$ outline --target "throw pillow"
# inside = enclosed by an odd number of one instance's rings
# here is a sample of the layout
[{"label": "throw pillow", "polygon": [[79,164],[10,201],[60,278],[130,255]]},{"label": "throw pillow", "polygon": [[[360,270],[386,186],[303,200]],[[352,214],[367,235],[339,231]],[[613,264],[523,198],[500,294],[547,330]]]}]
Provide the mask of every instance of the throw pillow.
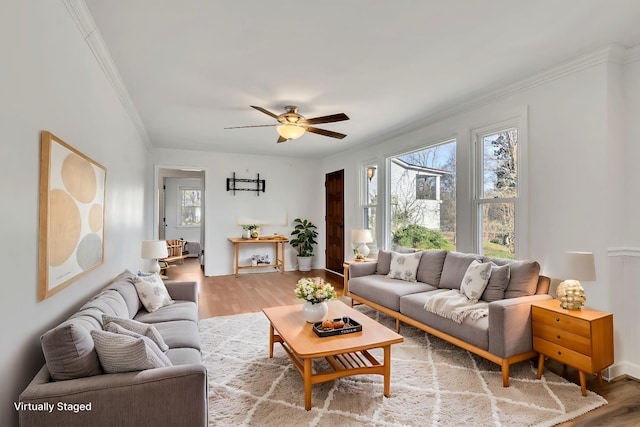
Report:
[{"label": "throw pillow", "polygon": [[478,301],[486,288],[490,277],[492,264],[490,263],[482,263],[474,259],[469,266],[466,271],[460,286],[460,293],[466,296],[469,300]]},{"label": "throw pillow", "polygon": [[403,254],[392,252],[390,267],[390,272],[388,273],[388,277],[396,279],[400,279],[406,281],[415,282],[418,268],[422,254],[422,252],[418,252],[409,254]]},{"label": "throw pillow", "polygon": [[510,268],[510,280],[506,290],[505,291],[505,298],[513,298],[532,295],[536,293],[540,270],[540,266],[538,262],[531,260],[522,260],[520,261],[514,261],[509,264]]},{"label": "throw pillow", "polygon": [[93,339],[98,358],[103,369],[107,373],[116,373],[138,371],[148,369],[172,366],[171,362],[152,340],[143,336],[136,337],[104,331],[96,329],[91,331],[91,335]]},{"label": "throw pillow", "polygon": [[158,274],[154,272],[154,274],[143,276],[136,276],[134,280],[134,285],[141,301],[144,306],[149,312],[153,312],[164,306],[169,305],[174,303],[169,294],[162,280]]},{"label": "throw pillow", "polygon": [[162,351],[166,352],[169,348],[160,334],[154,325],[143,323],[132,319],[115,317],[104,314],[102,317],[103,323],[103,330],[118,333],[113,326],[118,326],[128,331],[130,331],[138,335],[145,336],[155,342]]},{"label": "throw pillow", "polygon": [[501,266],[492,263],[490,278],[486,288],[482,295],[481,300],[489,302],[501,300],[505,298],[505,291],[509,283],[510,277],[510,268],[508,264]]},{"label": "throw pillow", "polygon": [[378,253],[377,260],[376,273],[381,275],[385,275],[389,274],[391,261],[392,252],[383,250],[379,250]]}]

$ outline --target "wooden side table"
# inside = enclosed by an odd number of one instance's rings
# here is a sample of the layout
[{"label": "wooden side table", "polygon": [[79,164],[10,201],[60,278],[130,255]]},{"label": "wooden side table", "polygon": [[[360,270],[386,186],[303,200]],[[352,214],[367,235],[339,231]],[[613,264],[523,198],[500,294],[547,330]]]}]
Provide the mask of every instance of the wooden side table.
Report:
[{"label": "wooden side table", "polygon": [[[234,271],[236,279],[239,275],[239,270],[244,269],[272,267],[278,270],[283,274],[285,270],[285,244],[290,240],[283,236],[262,236],[258,238],[246,239],[229,237],[227,240],[234,244],[235,250]],[[239,248],[241,244],[274,244],[275,259],[272,264],[263,264],[255,266],[247,265],[240,265],[239,256]],[[278,247],[280,244],[280,252]]]},{"label": "wooden side table", "polygon": [[343,275],[344,279],[343,288],[343,296],[348,296],[349,294],[348,288],[349,274],[349,265],[354,263],[367,262],[377,262],[377,259],[371,258],[365,258],[364,260],[358,261],[354,259],[348,260],[343,261]]},{"label": "wooden side table", "polygon": [[568,310],[561,308],[559,300],[549,300],[541,302],[532,303],[533,348],[539,355],[537,378],[541,378],[544,367],[544,358],[547,356],[560,362],[578,369],[582,394],[586,397],[586,373],[593,374],[598,374],[599,382],[602,383],[602,370],[614,363],[613,326],[613,314],[584,307],[580,310]]}]

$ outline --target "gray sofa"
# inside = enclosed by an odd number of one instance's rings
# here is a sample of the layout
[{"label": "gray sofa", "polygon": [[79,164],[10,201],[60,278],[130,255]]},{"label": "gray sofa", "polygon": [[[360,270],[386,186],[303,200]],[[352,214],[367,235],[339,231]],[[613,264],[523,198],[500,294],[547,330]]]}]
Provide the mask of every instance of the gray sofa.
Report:
[{"label": "gray sofa", "polygon": [[[149,313],[141,303],[134,286],[134,274],[126,270],[115,279],[67,320],[43,335],[41,341],[46,363],[19,397],[25,408],[19,412],[20,426],[143,426],[147,425],[168,426],[206,426],[208,422],[207,373],[202,361],[198,325],[197,282],[167,282],[166,287],[174,303]],[[101,367],[90,331],[102,328],[103,314],[153,324],[168,347],[165,354],[173,366],[130,372],[106,374]]]},{"label": "gray sofa", "polygon": [[[399,333],[401,322],[414,326],[478,355],[501,366],[503,383],[506,388],[509,384],[509,369],[510,365],[536,356],[532,344],[530,303],[553,298],[549,294],[550,279],[539,274],[540,266],[536,261],[515,261],[470,254],[437,250],[428,250],[421,253],[415,282],[389,277],[392,252],[380,251],[377,262],[352,263],[349,267],[348,293],[353,302],[363,303],[396,319],[396,328]],[[480,300],[488,302],[488,315],[475,320],[468,317],[459,323],[425,310],[425,302],[432,293],[444,289],[459,289],[466,270],[474,259],[484,262],[493,262],[492,271],[501,271],[491,275],[488,285]]]}]

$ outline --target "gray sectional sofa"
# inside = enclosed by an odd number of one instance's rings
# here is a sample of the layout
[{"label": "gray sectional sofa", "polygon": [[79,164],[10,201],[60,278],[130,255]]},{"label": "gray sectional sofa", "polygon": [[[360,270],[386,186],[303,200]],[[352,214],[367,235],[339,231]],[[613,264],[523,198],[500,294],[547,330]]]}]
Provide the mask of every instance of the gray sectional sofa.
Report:
[{"label": "gray sectional sofa", "polygon": [[[162,426],[206,426],[208,422],[207,373],[202,361],[198,325],[197,282],[166,282],[166,288],[174,302],[149,313],[142,304],[134,286],[135,274],[125,271],[63,323],[42,335],[41,341],[46,363],[19,397],[23,407],[19,414],[20,426]],[[132,319],[153,325],[168,348],[164,353],[171,366],[120,373],[105,373],[95,349],[91,331],[102,330],[104,314],[123,319]]]},{"label": "gray sectional sofa", "polygon": [[[417,254],[420,258],[415,281],[389,277],[392,252],[380,251],[377,262],[352,263],[349,267],[348,293],[353,302],[365,304],[396,319],[396,328],[399,333],[401,322],[414,326],[478,355],[501,366],[503,383],[506,388],[509,384],[509,369],[510,365],[536,356],[532,344],[530,303],[553,298],[549,295],[550,279],[540,275],[540,265],[534,261],[525,260],[515,261],[464,253],[435,250],[428,250]],[[467,317],[460,323],[425,310],[425,302],[429,297],[444,290],[459,289],[468,267],[475,260],[494,263],[488,285],[479,301],[488,302],[488,315],[477,319]]]}]

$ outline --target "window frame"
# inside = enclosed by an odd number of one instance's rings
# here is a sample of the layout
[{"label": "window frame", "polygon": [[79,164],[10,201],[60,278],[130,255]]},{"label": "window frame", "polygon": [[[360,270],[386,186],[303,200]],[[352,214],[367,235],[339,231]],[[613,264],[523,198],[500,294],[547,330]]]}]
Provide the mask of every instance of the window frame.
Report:
[{"label": "window frame", "polygon": [[[177,185],[177,193],[178,201],[177,206],[176,227],[181,228],[196,228],[201,227],[202,223],[202,213],[203,209],[202,202],[202,188],[197,186],[189,185]],[[184,206],[183,203],[184,198],[182,193],[185,191],[196,191],[200,192],[200,222],[196,224],[182,224],[182,213],[184,208],[191,208],[194,206]]]},{"label": "window frame", "polygon": [[[361,183],[360,188],[360,222],[357,227],[366,229],[369,222],[367,213],[368,209],[375,209],[375,221],[372,236],[374,241],[369,245],[372,247],[378,247],[379,221],[380,212],[379,208],[380,200],[380,189],[379,184],[380,172],[380,168],[377,161],[370,161],[364,163],[361,165],[359,174]],[[369,167],[375,168],[376,186],[376,203],[369,203],[369,197],[370,181],[367,174]]]},{"label": "window frame", "polygon": [[[472,221],[473,225],[472,234],[473,251],[478,254],[483,254],[482,219],[482,208],[491,204],[508,203],[514,203],[514,231],[515,235],[514,248],[514,259],[521,259],[529,257],[525,242],[529,242],[528,229],[528,182],[528,156],[527,141],[528,137],[527,118],[526,110],[513,117],[471,130],[472,151],[472,186],[473,190],[472,199]],[[483,198],[484,173],[483,160],[483,137],[499,133],[515,127],[517,134],[517,196],[512,198]]]},{"label": "window frame", "polygon": [[[384,248],[388,249],[392,247],[392,214],[393,210],[392,205],[392,199],[391,176],[392,160],[409,154],[442,146],[455,142],[456,174],[455,180],[456,194],[456,205],[458,210],[460,201],[458,197],[460,193],[459,188],[460,183],[458,177],[460,172],[459,168],[460,164],[459,153],[459,149],[461,141],[457,134],[452,134],[448,136],[438,139],[433,142],[424,143],[413,148],[385,155],[384,202],[383,211],[384,209],[383,228],[380,230],[383,234]],[[442,202],[441,193],[438,181],[437,186],[437,195],[435,199],[423,199]],[[456,211],[456,241],[458,230],[458,214]]]}]

